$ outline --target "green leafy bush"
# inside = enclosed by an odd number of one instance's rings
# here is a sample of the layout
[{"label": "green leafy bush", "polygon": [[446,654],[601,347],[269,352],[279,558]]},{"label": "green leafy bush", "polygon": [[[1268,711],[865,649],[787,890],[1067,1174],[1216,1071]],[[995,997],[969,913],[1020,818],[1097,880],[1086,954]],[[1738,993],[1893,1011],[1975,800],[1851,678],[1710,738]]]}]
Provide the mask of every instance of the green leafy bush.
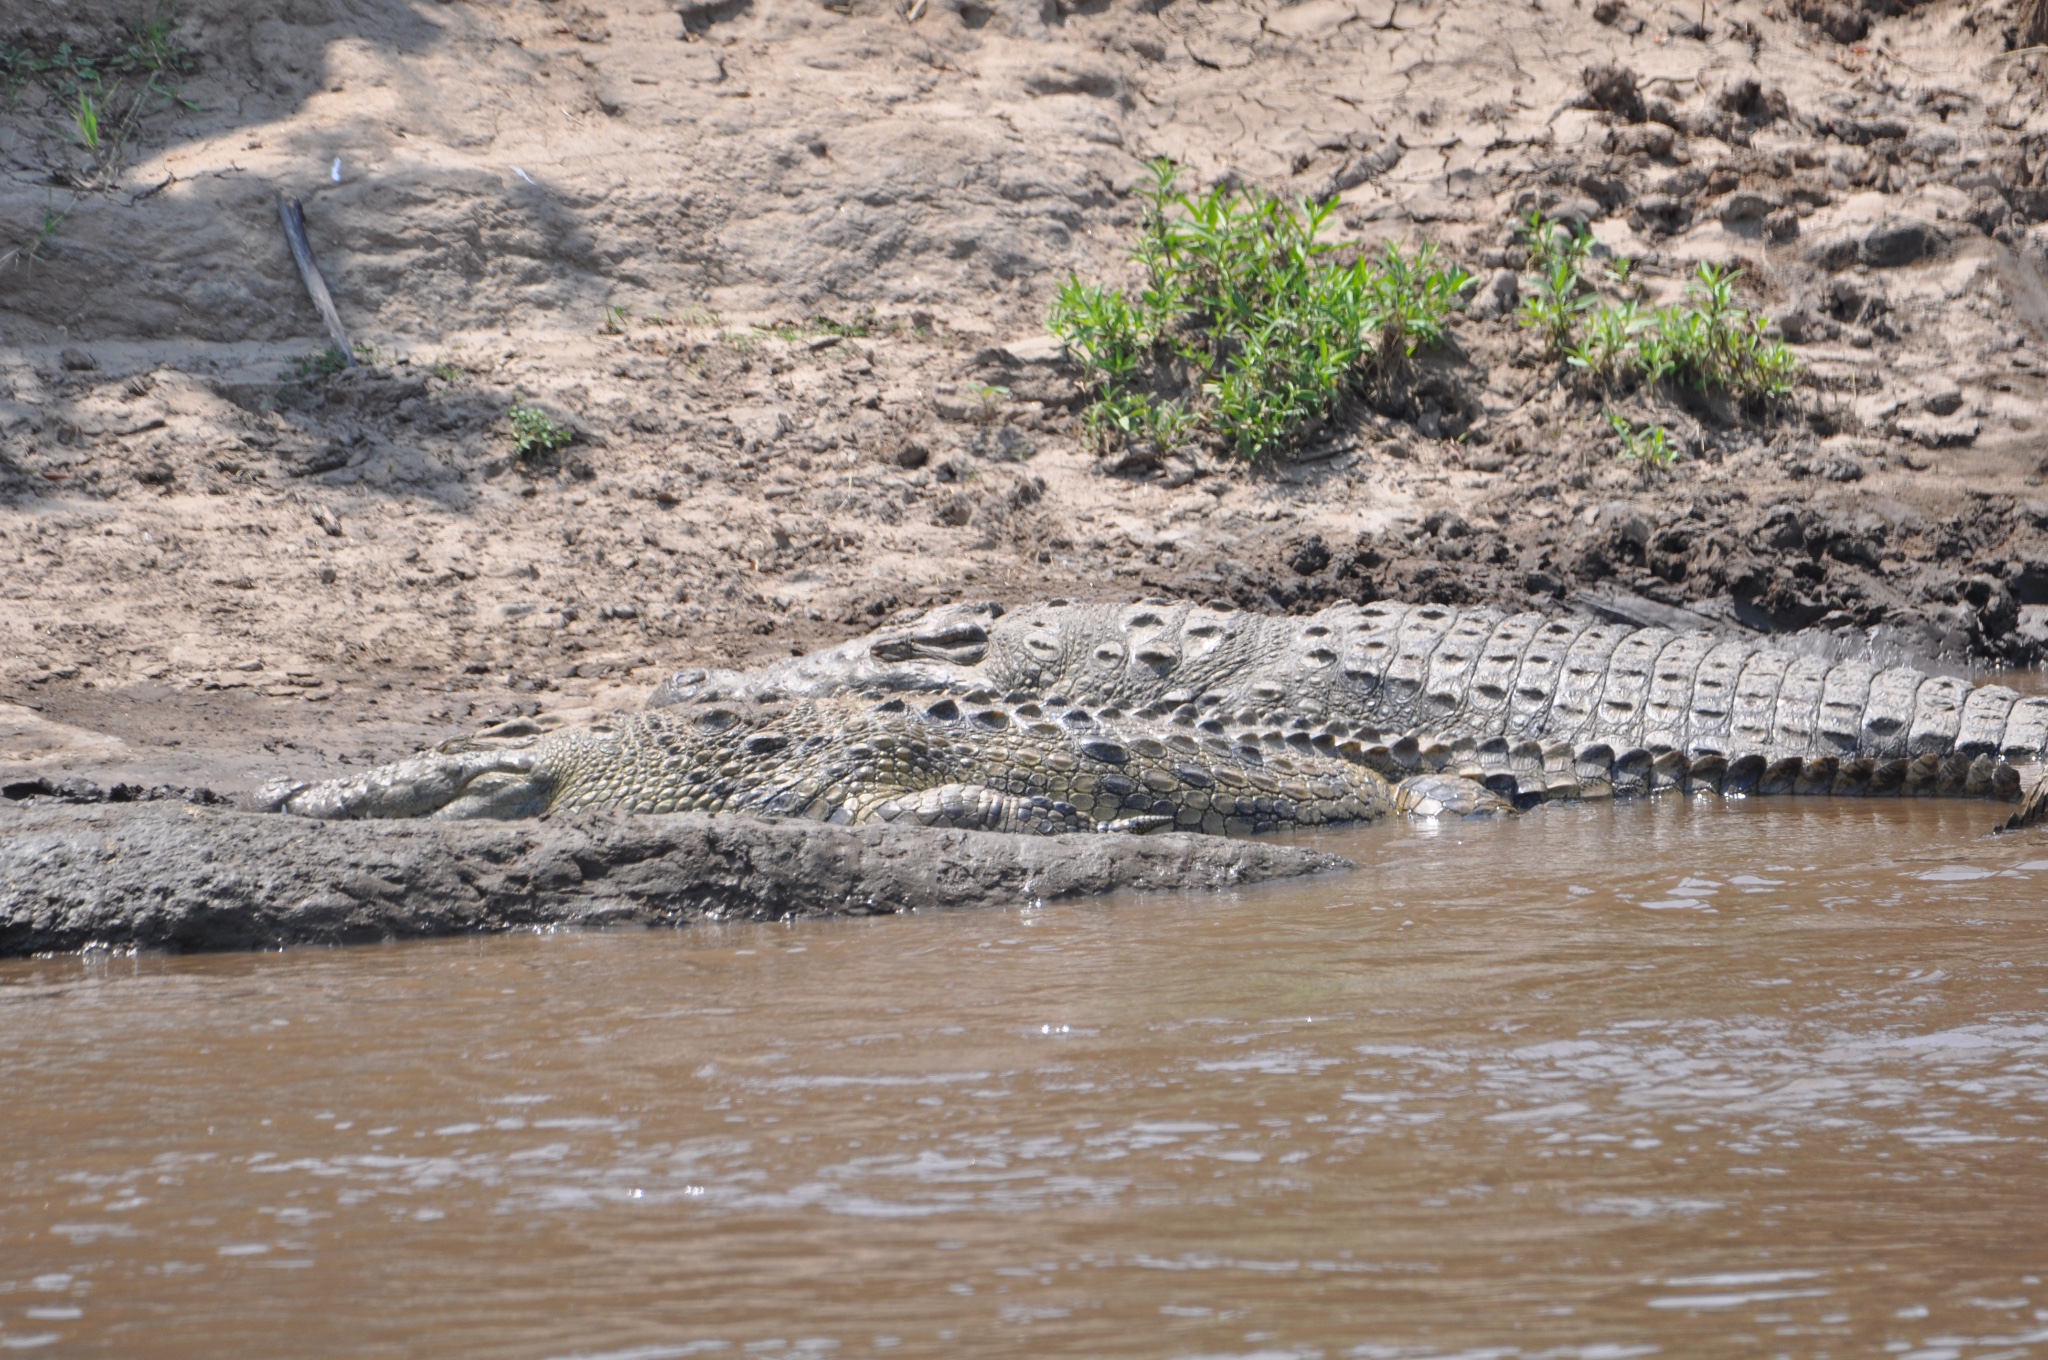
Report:
[{"label": "green leafy bush", "polygon": [[[1592,239],[1531,212],[1522,230],[1537,281],[1517,312],[1522,325],[1541,333],[1547,353],[1560,357],[1603,388],[1632,380],[1651,385],[1669,381],[1702,392],[1724,391],[1755,406],[1781,400],[1793,393],[1798,363],[1785,343],[1767,335],[1764,318],[1739,306],[1736,283],[1741,271],[1700,263],[1683,303],[1644,313],[1633,299],[1604,303],[1589,273]],[[1626,286],[1630,283],[1629,261],[1615,261],[1604,269],[1609,283]]]},{"label": "green leafy bush", "polygon": [[1346,393],[1398,380],[1417,351],[1440,344],[1470,276],[1442,262],[1433,243],[1408,252],[1390,244],[1377,254],[1322,239],[1335,203],[1291,202],[1263,192],[1222,185],[1197,195],[1177,190],[1177,168],[1164,159],[1154,162],[1133,257],[1145,269],[1145,285],[1136,296],[1071,276],[1061,289],[1047,324],[1089,376],[1094,398],[1084,415],[1084,429],[1104,450],[1148,444],[1161,453],[1205,431],[1222,436],[1247,458],[1270,455],[1297,443]]},{"label": "green leafy bush", "polygon": [[522,403],[509,408],[508,415],[512,430],[515,452],[524,459],[552,452],[571,443],[575,437],[575,432],[554,422],[546,413],[537,407]]}]

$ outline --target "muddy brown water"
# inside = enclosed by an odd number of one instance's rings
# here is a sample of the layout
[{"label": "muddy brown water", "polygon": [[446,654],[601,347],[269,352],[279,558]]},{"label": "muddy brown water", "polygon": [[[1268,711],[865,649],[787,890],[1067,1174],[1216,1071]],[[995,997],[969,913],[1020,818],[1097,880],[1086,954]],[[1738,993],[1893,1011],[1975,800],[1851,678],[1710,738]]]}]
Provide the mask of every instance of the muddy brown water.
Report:
[{"label": "muddy brown water", "polygon": [[1220,1356],[1247,1357],[2048,1356],[2048,834],[1986,837],[1994,810],[1975,803],[1709,799],[1551,809],[1499,823],[1376,826],[1319,839],[1361,860],[1359,873],[1232,894],[1119,900],[847,922],[493,938],[279,955],[57,959],[0,966],[0,1347],[147,1357]]}]

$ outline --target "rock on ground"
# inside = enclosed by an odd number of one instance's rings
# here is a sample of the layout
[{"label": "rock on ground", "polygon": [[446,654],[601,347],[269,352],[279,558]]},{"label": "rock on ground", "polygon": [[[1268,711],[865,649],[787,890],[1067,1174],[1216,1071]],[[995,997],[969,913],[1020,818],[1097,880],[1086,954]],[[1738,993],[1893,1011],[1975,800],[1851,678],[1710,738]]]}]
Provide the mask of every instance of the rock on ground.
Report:
[{"label": "rock on ground", "polygon": [[148,804],[34,807],[0,813],[0,957],[94,947],[205,950],[344,943],[549,926],[682,925],[706,919],[763,920],[1002,906],[1112,892],[1224,888],[1352,867],[1337,856],[1286,845],[1173,835],[1039,838],[876,825],[848,828],[732,817],[585,817],[535,823],[315,822],[286,817]]}]

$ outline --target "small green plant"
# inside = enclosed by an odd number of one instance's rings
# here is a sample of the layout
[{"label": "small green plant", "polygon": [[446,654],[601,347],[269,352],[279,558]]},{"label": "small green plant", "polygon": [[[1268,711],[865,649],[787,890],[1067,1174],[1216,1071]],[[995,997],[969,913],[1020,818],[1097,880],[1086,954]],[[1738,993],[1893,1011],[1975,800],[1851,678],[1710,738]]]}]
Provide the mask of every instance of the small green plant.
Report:
[{"label": "small green plant", "polygon": [[1573,348],[1572,338],[1582,316],[1599,302],[1584,274],[1592,244],[1590,234],[1572,232],[1567,224],[1545,219],[1539,211],[1531,211],[1524,220],[1522,233],[1536,279],[1535,289],[1522,301],[1517,314],[1522,326],[1541,332],[1546,353],[1554,357],[1568,356]]},{"label": "small green plant", "polygon": [[90,95],[81,91],[78,96],[78,106],[74,121],[82,144],[96,153],[101,150],[102,144],[98,111]]},{"label": "small green plant", "polygon": [[144,115],[155,109],[177,107],[195,111],[198,106],[184,95],[183,79],[196,68],[195,58],[175,37],[176,18],[168,4],[160,3],[147,21],[129,33],[125,44],[94,53],[78,50],[66,42],[42,52],[0,43],[0,90],[9,109],[17,105],[31,86],[38,87],[49,102],[43,106],[69,125],[69,137],[92,154],[91,171],[81,187],[103,189],[114,186],[124,148]]},{"label": "small green plant", "polygon": [[9,109],[15,107],[23,90],[38,71],[40,66],[30,51],[0,41],[0,95]]},{"label": "small green plant", "polygon": [[330,345],[317,353],[301,356],[291,361],[297,377],[303,380],[341,372],[349,366],[347,356],[336,346]]},{"label": "small green plant", "polygon": [[[1753,406],[1779,401],[1792,394],[1799,363],[1784,342],[1768,335],[1763,317],[1740,306],[1736,284],[1741,270],[1700,263],[1683,303],[1644,313],[1633,298],[1605,304],[1585,272],[1592,241],[1532,212],[1522,228],[1537,281],[1517,312],[1523,325],[1542,334],[1546,353],[1561,358],[1601,388],[1614,387],[1631,378],[1647,386],[1673,381],[1703,393],[1724,391]],[[1632,289],[1632,264],[1618,259],[1604,266],[1609,283]]]},{"label": "small green plant", "polygon": [[540,408],[520,402],[509,409],[508,416],[511,425],[515,452],[523,459],[550,453],[571,443],[575,437],[574,431],[556,423]]},{"label": "small green plant", "polygon": [[430,371],[433,376],[452,386],[460,385],[468,380],[468,371],[461,364],[451,361],[444,361],[433,366]]},{"label": "small green plant", "polygon": [[1568,363],[1603,385],[1616,382],[1628,368],[1637,332],[1645,325],[1635,302],[1629,301],[1615,306],[1601,307],[1593,312],[1587,322],[1583,339],[1566,344],[1565,352]]},{"label": "small green plant", "polygon": [[630,311],[625,306],[606,303],[603,308],[604,319],[601,329],[604,334],[615,335],[624,333],[631,316]]},{"label": "small green plant", "polygon": [[1441,343],[1470,278],[1426,243],[1410,252],[1392,244],[1377,252],[1324,239],[1335,202],[1292,201],[1226,184],[1199,194],[1180,191],[1176,166],[1161,158],[1137,190],[1142,206],[1132,258],[1144,271],[1144,285],[1133,293],[1071,277],[1060,289],[1047,325],[1087,373],[1094,397],[1083,417],[1084,429],[1104,451],[1148,442],[1160,453],[1205,431],[1223,437],[1247,458],[1266,456],[1298,443],[1350,392],[1385,391],[1405,378],[1415,353]]},{"label": "small green plant", "polygon": [[1677,462],[1678,450],[1671,442],[1667,431],[1660,425],[1646,426],[1639,430],[1617,413],[1607,410],[1604,417],[1623,442],[1621,457],[1636,464],[1647,476],[1650,472],[1668,470]]},{"label": "small green plant", "polygon": [[1767,335],[1763,318],[1736,305],[1735,281],[1740,271],[1701,263],[1688,290],[1689,306],[1663,308],[1654,319],[1655,334],[1642,364],[1646,373],[1669,376],[1702,391],[1725,389],[1753,402],[1773,401],[1791,395],[1798,365],[1786,344]]},{"label": "small green plant", "polygon": [[980,384],[970,389],[974,402],[976,418],[983,423],[993,422],[1003,402],[1010,397],[1010,389],[1005,386]]},{"label": "small green plant", "polygon": [[57,233],[76,206],[75,198],[73,204],[60,213],[54,207],[53,201],[46,200],[46,206],[41,220],[37,227],[0,255],[0,268],[17,263],[33,264],[42,249]]},{"label": "small green plant", "polygon": [[851,320],[843,322],[821,315],[813,317],[810,324],[818,333],[849,338],[861,338],[869,336],[877,323],[874,311],[870,308],[858,312]]}]

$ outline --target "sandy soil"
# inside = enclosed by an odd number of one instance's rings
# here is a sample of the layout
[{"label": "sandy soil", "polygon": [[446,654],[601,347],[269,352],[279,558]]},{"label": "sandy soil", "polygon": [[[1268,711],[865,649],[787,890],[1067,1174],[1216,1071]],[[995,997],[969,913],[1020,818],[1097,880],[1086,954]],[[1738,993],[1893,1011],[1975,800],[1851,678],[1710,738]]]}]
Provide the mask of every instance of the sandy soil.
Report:
[{"label": "sandy soil", "polygon": [[[1194,595],[1274,610],[1385,596],[1598,610],[1743,628],[1875,628],[1909,651],[1983,663],[2033,662],[2048,648],[2048,497],[2039,410],[2048,364],[2048,64],[2016,3],[1573,4],[1558,0],[1306,0],[1302,3],[697,0],[186,0],[176,36],[194,57],[182,105],[145,110],[116,160],[95,169],[46,79],[20,84],[0,122],[0,236],[26,247],[0,268],[0,774],[246,786],[283,768],[324,775],[511,713],[632,705],[669,669],[754,662],[838,640],[903,612],[963,597]],[[1207,452],[1142,472],[1114,472],[1080,440],[1077,387],[1041,324],[1066,272],[1122,279],[1141,163],[1154,155],[1281,192],[1341,192],[1347,237],[1438,239],[1481,283],[1406,420],[1352,411],[1301,462],[1252,468]],[[1620,463],[1599,411],[1496,305],[1515,279],[1514,213],[1532,206],[1584,221],[1670,299],[1696,261],[1737,262],[1806,365],[1798,407],[1765,422],[1639,399],[1630,410],[1670,425],[1688,460],[1648,482]],[[0,0],[0,37],[27,51],[106,50],[141,13],[131,0]],[[277,193],[296,195],[343,318],[373,360],[342,374],[300,372],[325,341],[278,229]],[[531,399],[581,434],[552,458],[514,458],[505,409]]]}]

